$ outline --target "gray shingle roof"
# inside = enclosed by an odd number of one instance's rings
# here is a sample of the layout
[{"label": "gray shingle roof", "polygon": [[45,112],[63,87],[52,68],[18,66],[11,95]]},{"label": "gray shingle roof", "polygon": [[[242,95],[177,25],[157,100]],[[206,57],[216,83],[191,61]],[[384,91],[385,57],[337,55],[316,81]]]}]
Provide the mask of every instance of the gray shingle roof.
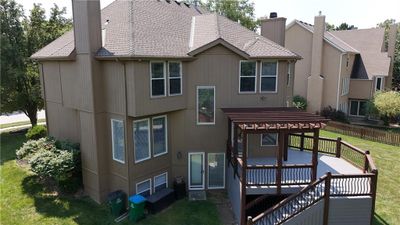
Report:
[{"label": "gray shingle roof", "polygon": [[365,29],[342,31],[335,31],[331,33],[341,39],[358,50],[360,54],[363,65],[369,78],[372,79],[372,76],[381,75],[388,75],[389,71],[390,62],[390,58],[387,53],[383,51],[384,37],[384,28],[373,28],[371,29]]},{"label": "gray shingle roof", "polygon": [[[112,3],[101,11],[102,27],[106,32],[104,45],[97,53],[97,57],[101,58],[112,57],[156,57],[160,58],[167,57],[178,58],[191,57],[191,53],[217,40],[222,40],[242,54],[250,58],[299,58],[299,56],[267,39],[222,16],[210,13],[200,8],[174,1],[156,0],[120,0]],[[50,58],[54,55],[65,57],[72,55],[74,48],[73,31],[65,34],[33,55],[32,58],[39,59]]]}]

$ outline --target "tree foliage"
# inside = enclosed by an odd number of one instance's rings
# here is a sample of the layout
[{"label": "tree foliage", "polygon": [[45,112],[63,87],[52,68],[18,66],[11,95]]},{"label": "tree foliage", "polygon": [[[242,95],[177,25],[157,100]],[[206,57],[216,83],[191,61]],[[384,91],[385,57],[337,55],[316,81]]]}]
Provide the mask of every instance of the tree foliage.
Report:
[{"label": "tree foliage", "polygon": [[[398,90],[400,90],[400,25],[398,25],[397,35],[395,47],[395,52],[393,72],[393,80],[392,85],[393,89]],[[390,28],[390,26],[396,23],[396,19],[386,19],[386,20],[382,22],[377,24],[377,27],[385,28],[385,46],[387,49],[388,45],[388,36]]]},{"label": "tree foliage", "polygon": [[335,24],[326,23],[326,29],[329,31],[333,31],[346,30],[350,30],[359,29],[353,25],[350,25],[344,22],[345,23],[342,23],[338,26],[333,25]]},{"label": "tree foliage", "polygon": [[370,111],[376,112],[377,114],[386,120],[387,119],[392,119],[392,120],[400,117],[400,93],[395,91],[389,91],[385,92],[377,92],[371,102],[372,105]]},{"label": "tree foliage", "polygon": [[45,11],[40,4],[35,4],[28,18],[24,16],[22,6],[16,3],[15,0],[0,0],[1,40],[1,81],[0,85],[1,103],[1,113],[10,113],[16,111],[23,111],[29,118],[33,126],[37,124],[37,111],[43,108],[44,104],[41,94],[38,64],[29,59],[31,55],[61,35],[72,26],[71,20],[64,18],[66,8],[61,9],[56,5],[51,9],[50,18],[46,20]]},{"label": "tree foliage", "polygon": [[247,0],[207,0],[205,3],[201,2],[202,6],[212,12],[215,12],[228,18],[233,21],[238,22],[245,27],[251,30],[255,31],[259,25],[259,21],[255,19],[255,12],[254,3]]}]

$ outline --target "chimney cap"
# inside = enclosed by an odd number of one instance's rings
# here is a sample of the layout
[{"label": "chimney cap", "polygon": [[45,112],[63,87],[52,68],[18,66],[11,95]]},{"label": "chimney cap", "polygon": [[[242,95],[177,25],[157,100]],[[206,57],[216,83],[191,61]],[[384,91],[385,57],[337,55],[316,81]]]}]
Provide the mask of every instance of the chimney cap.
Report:
[{"label": "chimney cap", "polygon": [[277,18],[278,15],[277,12],[271,12],[270,15],[271,20],[273,18]]}]

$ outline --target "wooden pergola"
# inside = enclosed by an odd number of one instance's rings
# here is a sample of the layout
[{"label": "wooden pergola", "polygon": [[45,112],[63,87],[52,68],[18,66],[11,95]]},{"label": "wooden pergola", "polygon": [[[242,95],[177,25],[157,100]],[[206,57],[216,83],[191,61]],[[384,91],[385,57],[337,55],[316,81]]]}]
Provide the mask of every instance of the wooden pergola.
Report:
[{"label": "wooden pergola", "polygon": [[[328,120],[323,117],[294,108],[282,107],[276,107],[272,108],[223,108],[222,111],[228,116],[228,142],[230,145],[232,138],[232,128],[233,130],[233,147],[230,146],[233,151],[235,157],[238,157],[238,134],[239,128],[243,135],[242,140],[243,149],[241,159],[242,164],[241,179],[241,201],[242,215],[245,215],[246,195],[247,175],[246,171],[247,165],[247,134],[278,133],[278,151],[277,158],[276,181],[276,186],[277,194],[281,194],[281,184],[283,160],[287,161],[288,153],[288,137],[290,133],[300,133],[313,132],[314,141],[312,153],[312,170],[311,181],[315,181],[317,177],[318,151],[319,129],[323,128]],[[242,224],[245,224],[245,218],[242,218]]]}]

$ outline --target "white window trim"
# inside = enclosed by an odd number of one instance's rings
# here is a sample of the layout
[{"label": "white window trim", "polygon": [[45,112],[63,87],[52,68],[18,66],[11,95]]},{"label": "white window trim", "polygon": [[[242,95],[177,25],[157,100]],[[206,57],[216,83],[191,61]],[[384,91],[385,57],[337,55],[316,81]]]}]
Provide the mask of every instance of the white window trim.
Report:
[{"label": "white window trim", "polygon": [[288,62],[288,70],[287,83],[287,87],[290,87],[291,85],[292,73],[291,75],[293,68],[292,70],[292,66],[294,66],[294,64],[290,62]]},{"label": "white window trim", "polygon": [[[189,152],[188,155],[188,167],[187,165],[188,173],[188,189],[191,190],[204,190],[205,188],[205,152]],[[190,181],[191,183],[190,165],[190,156],[194,154],[201,154],[203,158],[202,164],[202,186],[200,187],[191,187]]]},{"label": "white window trim", "polygon": [[[384,87],[384,77],[382,76],[377,76],[376,75],[374,84],[375,88],[375,92],[379,91],[383,91]],[[377,89],[377,85],[378,79],[382,79],[381,80],[380,90]]]},{"label": "white window trim", "polygon": [[[257,61],[251,60],[240,60],[239,63],[239,85],[238,90],[239,88],[239,94],[252,94],[257,93],[257,63],[258,65]],[[254,84],[254,91],[241,91],[241,79],[242,77],[246,77],[250,78],[254,76],[241,76],[241,63],[243,62],[253,62],[255,63],[255,67]]]},{"label": "white window trim", "polygon": [[[226,180],[225,173],[226,171],[225,170],[226,162],[225,157],[225,153],[208,153],[207,156],[207,168],[208,172],[207,176],[208,174],[207,184],[207,188],[211,190],[214,189],[224,189],[226,184],[225,183],[225,178]],[[216,154],[214,155],[222,154],[224,156],[223,159],[224,164],[223,167],[223,186],[217,187],[210,187],[210,183],[209,164],[210,160],[209,162],[210,157],[208,156],[211,154]]]},{"label": "white window trim", "polygon": [[155,188],[156,190],[156,178],[160,177],[165,175],[166,179],[166,188],[168,188],[168,172],[165,172],[163,173],[153,177],[153,193],[157,192],[156,191]]},{"label": "white window trim", "polygon": [[[150,61],[150,96],[152,99],[155,98],[159,98],[166,97],[167,93],[166,86],[166,79],[167,81],[166,74],[166,62],[164,61]],[[164,95],[159,95],[153,96],[152,91],[152,81],[155,80],[164,80]],[[154,63],[163,63],[163,78],[153,78],[152,75],[152,64]]]},{"label": "white window trim", "polygon": [[[259,87],[260,93],[278,93],[278,72],[279,62],[275,60],[263,60],[265,61],[261,61],[260,68],[260,78]],[[276,78],[276,80],[275,91],[262,91],[261,86],[262,88],[262,78],[265,77]],[[265,62],[276,62],[276,74],[274,75],[263,75],[262,72],[262,64]]]},{"label": "white window trim", "polygon": [[[148,118],[144,119],[138,120],[133,121],[133,129],[134,129],[135,123],[145,121],[147,121],[148,125],[148,141],[149,145],[148,149],[149,157],[143,159],[137,160],[136,159],[136,153],[135,144],[133,144],[134,148],[134,157],[135,163],[138,163],[147,160],[151,158],[151,140],[151,133],[150,129],[151,129],[150,119]],[[134,135],[135,137],[134,130],[133,132],[133,140],[135,141]]]},{"label": "white window trim", "polygon": [[[182,66],[182,62],[180,61],[169,61],[167,65],[168,67],[168,95],[171,96],[178,96],[183,94],[182,85],[183,87],[183,81]],[[179,63],[180,65],[180,76],[178,77],[170,77],[169,64],[170,63]],[[170,91],[171,90],[170,87],[170,80],[174,80],[175,79],[180,79],[180,93],[175,94],[171,94]]]},{"label": "white window trim", "polygon": [[[148,179],[147,179],[143,181],[136,183],[136,194],[138,195],[148,190],[150,191],[150,196],[153,192],[152,191],[152,179],[150,178]],[[145,183],[148,182],[150,183],[149,188],[150,189],[146,189],[146,190],[139,193],[138,190],[138,186],[141,184]]]},{"label": "white window trim", "polygon": [[[215,86],[197,86],[196,91],[196,124],[199,125],[215,125],[216,119],[216,112],[215,114],[216,108],[216,90]],[[214,106],[213,115],[214,121],[212,122],[199,122],[199,101],[198,103],[199,98],[198,97],[199,93],[199,89],[213,89],[214,93]]]},{"label": "white window trim", "polygon": [[[260,145],[261,147],[265,147],[278,146],[279,138],[279,134],[277,133],[275,133],[276,135],[277,136],[276,141],[274,145],[263,145],[263,134],[260,134]],[[273,134],[274,134],[274,133],[270,133]]]},{"label": "white window trim", "polygon": [[[153,153],[153,157],[156,157],[164,155],[168,153],[168,127],[167,123],[168,123],[167,119],[167,115],[163,115],[161,116],[153,117],[152,120],[151,128],[152,132],[152,143]],[[166,146],[165,152],[157,154],[154,154],[154,145],[155,147],[154,140],[154,134],[153,129],[154,119],[158,119],[159,118],[164,118],[165,120],[165,138]]]},{"label": "white window trim", "polygon": [[[347,114],[353,117],[366,117],[366,115],[361,115],[359,114],[360,108],[360,104],[361,106],[360,102],[367,102],[363,100],[350,100],[350,104],[348,109],[349,113]],[[357,114],[355,115],[356,114],[351,114],[351,102],[357,102]]]},{"label": "white window trim", "polygon": [[115,156],[114,151],[115,153],[114,144],[114,128],[113,123],[114,121],[118,122],[122,122],[124,129],[124,146],[123,151],[124,159],[125,159],[126,155],[125,157],[125,125],[123,120],[113,119],[111,119],[111,125],[112,141],[112,156],[113,160],[123,164],[125,164],[125,160],[124,160],[116,159]]}]

